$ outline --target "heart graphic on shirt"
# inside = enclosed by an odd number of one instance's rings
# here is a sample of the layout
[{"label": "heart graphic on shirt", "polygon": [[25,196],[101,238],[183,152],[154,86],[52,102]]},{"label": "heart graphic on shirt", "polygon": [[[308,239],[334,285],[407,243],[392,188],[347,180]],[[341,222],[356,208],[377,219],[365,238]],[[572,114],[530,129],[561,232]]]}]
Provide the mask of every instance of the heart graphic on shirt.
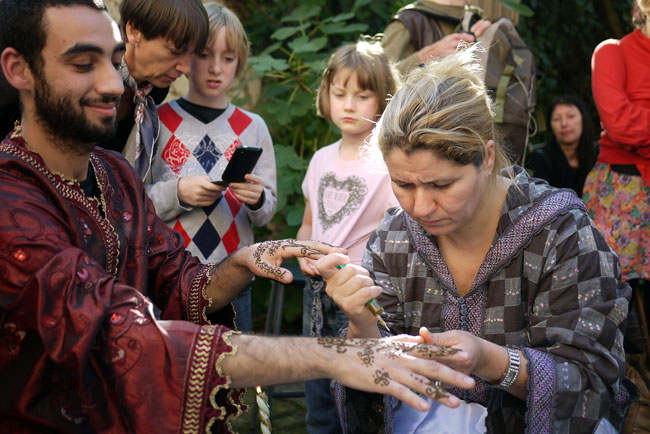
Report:
[{"label": "heart graphic on shirt", "polygon": [[365,181],[361,178],[355,175],[348,176],[342,181],[338,180],[333,172],[328,172],[320,179],[318,191],[318,218],[324,230],[328,230],[333,226],[341,222],[343,218],[349,215],[360,207],[368,191]]}]

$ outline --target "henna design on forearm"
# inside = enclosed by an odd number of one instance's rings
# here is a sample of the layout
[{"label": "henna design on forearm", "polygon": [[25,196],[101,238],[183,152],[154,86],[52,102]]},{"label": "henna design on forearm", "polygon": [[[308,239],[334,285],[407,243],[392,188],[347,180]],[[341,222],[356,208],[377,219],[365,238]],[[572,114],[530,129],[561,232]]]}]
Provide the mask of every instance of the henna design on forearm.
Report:
[{"label": "henna design on forearm", "polygon": [[338,353],[345,353],[348,347],[362,350],[356,353],[364,366],[371,366],[374,362],[374,353],[381,353],[394,360],[406,353],[415,353],[416,356],[426,358],[443,357],[452,355],[460,351],[459,349],[451,348],[433,344],[420,344],[401,342],[390,342],[374,339],[348,339],[341,337],[317,337],[317,343],[327,348],[335,348]]},{"label": "henna design on forearm", "polygon": [[374,381],[376,385],[380,385],[386,387],[390,384],[391,379],[388,373],[382,369],[377,369],[379,370],[376,370],[374,375],[375,377]]},{"label": "henna design on forearm", "polygon": [[344,347],[353,345],[346,344],[346,339],[341,337],[317,337],[317,343],[325,347],[325,348],[329,348],[336,347],[337,353],[344,353],[348,350]]}]

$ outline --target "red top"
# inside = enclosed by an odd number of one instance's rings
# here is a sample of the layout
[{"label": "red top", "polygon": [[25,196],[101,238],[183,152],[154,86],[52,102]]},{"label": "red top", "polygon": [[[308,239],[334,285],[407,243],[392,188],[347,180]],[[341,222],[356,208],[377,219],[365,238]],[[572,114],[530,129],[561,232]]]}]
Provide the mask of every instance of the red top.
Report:
[{"label": "red top", "polygon": [[620,40],[606,40],[595,49],[592,59],[592,85],[593,93],[603,129],[601,136],[599,162],[614,164],[636,164],[646,183],[650,186],[650,39],[637,29]]}]

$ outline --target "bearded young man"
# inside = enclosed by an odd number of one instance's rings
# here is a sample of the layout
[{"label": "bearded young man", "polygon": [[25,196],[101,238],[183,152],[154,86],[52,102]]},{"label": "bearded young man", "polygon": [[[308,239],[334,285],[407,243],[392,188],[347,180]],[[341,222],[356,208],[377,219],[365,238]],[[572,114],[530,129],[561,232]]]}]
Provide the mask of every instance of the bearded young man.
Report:
[{"label": "bearded young man", "polygon": [[[250,280],[253,274],[290,282],[291,273],[279,267],[284,258],[299,256],[318,257],[338,249],[315,242],[272,241],[242,248],[218,265],[203,265],[184,250],[180,235],[168,228],[157,216],[138,175],[119,154],[93,145],[114,132],[118,98],[124,89],[119,70],[124,48],[116,25],[106,13],[100,0],[0,0],[0,58],[5,78],[21,94],[21,120],[0,145],[0,269],[0,426],[9,432],[110,432],[114,433],[230,432],[228,418],[240,413],[239,387],[329,377],[354,388],[391,394],[423,410],[429,406],[410,390],[429,395],[440,392],[425,375],[433,373],[448,384],[471,388],[473,381],[442,366],[433,358],[464,356],[438,347],[386,340],[362,340],[254,337],[231,331],[233,316],[229,302]],[[333,270],[332,255],[321,259],[324,270]]]}]

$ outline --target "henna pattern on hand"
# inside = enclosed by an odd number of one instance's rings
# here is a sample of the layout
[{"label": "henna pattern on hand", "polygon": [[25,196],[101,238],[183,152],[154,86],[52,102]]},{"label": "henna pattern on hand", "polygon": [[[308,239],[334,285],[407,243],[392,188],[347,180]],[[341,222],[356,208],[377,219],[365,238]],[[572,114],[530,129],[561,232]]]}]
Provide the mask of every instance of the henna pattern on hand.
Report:
[{"label": "henna pattern on hand", "polygon": [[[268,275],[275,278],[280,278],[287,272],[279,267],[275,267],[263,260],[263,255],[267,253],[271,256],[274,256],[280,249],[285,250],[292,248],[299,248],[300,250],[299,256],[311,258],[324,255],[324,253],[308,245],[298,242],[294,239],[288,239],[284,240],[268,241],[260,243],[256,248],[253,254],[256,266]],[[333,247],[328,244],[326,245]]]}]

